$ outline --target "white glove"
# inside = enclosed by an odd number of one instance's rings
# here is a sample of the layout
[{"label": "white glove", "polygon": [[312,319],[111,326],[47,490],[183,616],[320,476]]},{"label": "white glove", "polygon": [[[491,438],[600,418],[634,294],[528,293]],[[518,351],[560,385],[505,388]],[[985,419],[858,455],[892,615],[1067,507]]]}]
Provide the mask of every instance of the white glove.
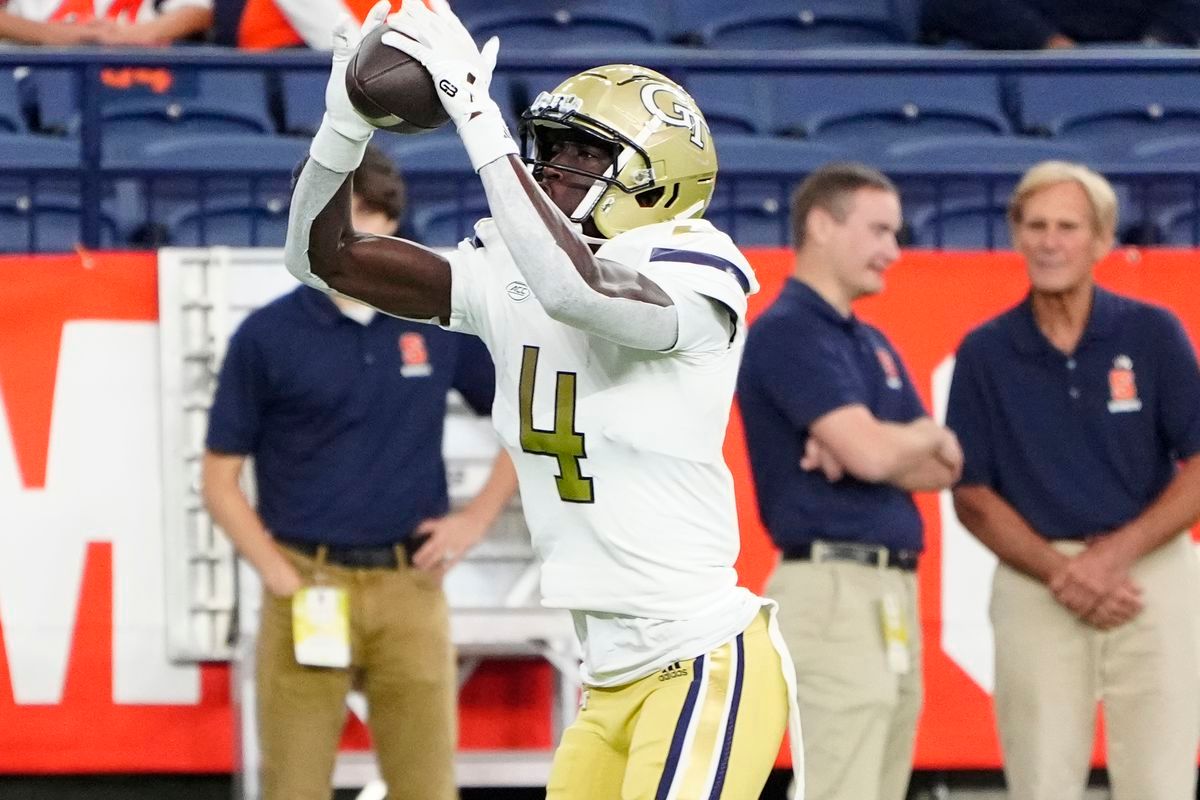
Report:
[{"label": "white glove", "polygon": [[388,0],[380,0],[367,15],[361,27],[356,26],[349,14],[342,14],[333,31],[333,47],[331,71],[325,94],[326,109],[321,125],[309,149],[312,158],[327,168],[337,172],[351,172],[360,165],[366,146],[376,129],[354,110],[346,90],[345,77],[348,64],[364,36],[383,22],[391,8]]},{"label": "white glove", "polygon": [[431,74],[444,108],[454,122],[475,171],[504,156],[518,152],[497,105],[488,93],[500,42],[495,36],[479,49],[469,33],[444,0],[430,0],[432,11],[420,0],[407,0],[399,12],[387,20],[391,31],[382,36],[383,43],[407,54],[420,62]]}]

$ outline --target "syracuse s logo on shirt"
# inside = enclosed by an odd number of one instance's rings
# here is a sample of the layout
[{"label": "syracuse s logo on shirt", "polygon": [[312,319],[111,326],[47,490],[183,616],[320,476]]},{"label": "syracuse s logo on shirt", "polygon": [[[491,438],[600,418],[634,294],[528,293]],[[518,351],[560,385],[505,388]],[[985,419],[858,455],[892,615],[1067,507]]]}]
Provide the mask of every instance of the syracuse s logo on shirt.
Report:
[{"label": "syracuse s logo on shirt", "polygon": [[1132,359],[1126,355],[1119,355],[1114,359],[1112,368],[1108,374],[1108,378],[1110,397],[1107,406],[1110,413],[1134,412],[1141,410],[1142,406],[1138,393]]}]

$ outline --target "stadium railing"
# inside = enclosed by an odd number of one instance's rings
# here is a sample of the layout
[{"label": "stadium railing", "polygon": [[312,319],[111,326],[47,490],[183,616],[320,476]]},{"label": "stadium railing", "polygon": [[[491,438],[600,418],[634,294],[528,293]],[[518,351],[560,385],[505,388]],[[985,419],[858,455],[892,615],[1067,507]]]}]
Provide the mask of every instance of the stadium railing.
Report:
[{"label": "stadium railing", "polygon": [[[664,72],[685,85],[719,86],[732,107],[743,84],[762,130],[715,131],[718,153],[729,144],[710,216],[747,246],[787,244],[787,199],[793,186],[818,164],[833,158],[856,158],[881,167],[900,184],[915,247],[1003,247],[1002,211],[1007,191],[1025,168],[1044,157],[1078,158],[1107,173],[1118,186],[1126,242],[1200,245],[1200,168],[1188,155],[1200,151],[1200,115],[1187,98],[1200,96],[1200,54],[1184,50],[1089,50],[1063,54],[1004,54],[907,48],[782,51],[713,51],[670,46],[632,46],[621,49],[502,51],[498,100],[515,116],[536,92],[585,67],[618,60],[640,63]],[[20,49],[0,52],[0,65],[18,78],[0,87],[18,98],[0,97],[6,118],[19,114],[0,136],[0,250],[66,250],[75,240],[87,248],[184,244],[279,245],[284,228],[291,168],[305,153],[312,108],[321,97],[310,97],[328,65],[328,54],[308,51],[244,53],[215,48],[191,47],[152,51]],[[481,195],[462,158],[432,156],[457,152],[444,131],[420,137],[381,136],[379,140],[400,162],[410,186],[410,233],[441,245],[468,233]],[[1020,93],[1058,77],[1074,88],[1073,117],[1094,122],[1057,128],[1029,127],[1039,105]],[[869,86],[868,101],[858,111],[841,100],[832,121],[819,94],[824,77],[840,86]],[[1108,90],[1126,84],[1140,87],[1138,98]]]}]

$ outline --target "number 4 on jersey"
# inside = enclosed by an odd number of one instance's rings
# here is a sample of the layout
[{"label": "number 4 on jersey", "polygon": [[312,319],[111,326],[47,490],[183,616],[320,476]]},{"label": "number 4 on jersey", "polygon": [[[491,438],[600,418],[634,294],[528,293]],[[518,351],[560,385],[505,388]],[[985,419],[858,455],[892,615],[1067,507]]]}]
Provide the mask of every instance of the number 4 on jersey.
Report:
[{"label": "number 4 on jersey", "polygon": [[594,503],[593,479],[582,475],[580,461],[586,457],[585,435],[574,430],[576,403],[576,373],[556,372],[554,428],[549,430],[535,428],[533,421],[533,398],[539,353],[539,347],[525,345],[523,351],[519,389],[520,443],[523,450],[528,453],[556,457],[560,474],[555,478],[559,495],[564,502]]}]

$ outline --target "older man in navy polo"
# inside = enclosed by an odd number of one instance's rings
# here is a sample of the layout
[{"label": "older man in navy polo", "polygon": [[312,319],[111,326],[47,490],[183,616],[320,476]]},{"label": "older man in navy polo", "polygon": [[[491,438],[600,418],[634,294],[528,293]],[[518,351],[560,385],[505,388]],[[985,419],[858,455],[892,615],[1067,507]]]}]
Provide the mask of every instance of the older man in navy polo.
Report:
[{"label": "older man in navy polo", "polygon": [[806,760],[806,787],[808,800],[902,800],[906,794],[922,694],[920,637],[915,571],[922,546],[922,522],[909,492],[945,488],[957,477],[962,458],[955,437],[926,414],[897,352],[879,330],[856,319],[850,302],[883,289],[883,272],[896,258],[900,211],[896,189],[884,175],[859,164],[836,164],[817,171],[798,188],[791,205],[797,267],[779,297],[750,329],[739,384],[739,397],[762,519],[784,558],[766,592],[780,603],[779,621],[796,665]]},{"label": "older man in navy polo", "polygon": [[1009,205],[1014,244],[1026,262],[1032,289],[1024,302],[971,332],[959,348],[947,420],[960,438],[966,458],[962,481],[954,490],[955,508],[964,525],[999,557],[990,601],[996,653],[995,707],[1012,800],[1080,800],[1088,777],[1098,699],[1104,706],[1109,774],[1114,800],[1192,800],[1195,796],[1197,747],[1200,742],[1200,667],[1197,628],[1197,563],[1187,528],[1200,516],[1200,371],[1183,328],[1171,312],[1108,292],[1094,284],[1094,266],[1111,248],[1116,222],[1116,196],[1105,178],[1080,165],[1046,161],[1025,174]]}]

